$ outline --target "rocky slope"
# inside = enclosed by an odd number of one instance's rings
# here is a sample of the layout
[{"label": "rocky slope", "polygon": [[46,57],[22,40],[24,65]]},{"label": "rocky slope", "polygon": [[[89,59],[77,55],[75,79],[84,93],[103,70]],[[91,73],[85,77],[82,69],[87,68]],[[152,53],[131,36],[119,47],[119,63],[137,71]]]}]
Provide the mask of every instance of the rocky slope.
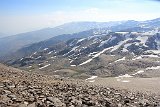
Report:
[{"label": "rocky slope", "polygon": [[7,67],[1,64],[0,65],[0,106],[3,107],[156,107],[160,106],[160,96],[158,95],[154,95],[144,94],[137,92],[130,92],[126,90],[121,90],[112,88],[93,85],[92,84],[82,80],[78,80],[62,79],[58,77],[58,78],[54,76],[49,76],[37,74],[30,73],[16,69],[11,67]]}]

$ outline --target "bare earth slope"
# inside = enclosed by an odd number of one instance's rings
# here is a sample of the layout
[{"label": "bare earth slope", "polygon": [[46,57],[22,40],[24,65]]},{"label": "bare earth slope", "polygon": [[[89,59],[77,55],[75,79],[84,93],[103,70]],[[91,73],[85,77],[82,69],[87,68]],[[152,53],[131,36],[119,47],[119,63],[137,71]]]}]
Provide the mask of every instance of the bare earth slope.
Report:
[{"label": "bare earth slope", "polygon": [[122,90],[111,88],[93,85],[93,84],[85,82],[81,80],[74,80],[55,78],[57,77],[30,73],[16,69],[11,67],[7,67],[3,65],[0,64],[0,106],[3,107],[147,107],[145,106],[152,107],[156,107],[160,106],[160,96],[158,95],[154,95],[144,94],[136,92],[130,92],[126,90]]},{"label": "bare earth slope", "polygon": [[117,88],[125,89],[133,91],[137,91],[145,93],[153,93],[160,94],[160,79],[159,77],[153,78],[124,78],[126,77],[120,78],[111,77],[105,78],[101,78],[99,77],[95,79],[94,84],[103,86],[107,86]]}]

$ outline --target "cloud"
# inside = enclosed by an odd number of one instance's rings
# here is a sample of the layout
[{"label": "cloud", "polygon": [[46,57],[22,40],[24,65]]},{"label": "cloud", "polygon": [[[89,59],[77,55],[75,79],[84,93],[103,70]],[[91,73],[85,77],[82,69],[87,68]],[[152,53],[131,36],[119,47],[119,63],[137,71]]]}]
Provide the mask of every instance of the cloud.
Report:
[{"label": "cloud", "polygon": [[89,8],[87,9],[79,10],[73,11],[75,10],[69,11],[55,11],[52,13],[36,15],[28,15],[6,16],[2,16],[0,22],[0,32],[8,33],[13,34],[20,33],[24,32],[31,31],[47,27],[52,27],[60,25],[64,23],[75,21],[93,21],[104,22],[108,21],[127,20],[146,20],[150,19],[157,18],[160,14],[155,13],[157,12],[147,13],[143,12],[143,13],[136,12],[134,13],[123,10],[118,10],[120,11],[105,9],[93,8]]}]

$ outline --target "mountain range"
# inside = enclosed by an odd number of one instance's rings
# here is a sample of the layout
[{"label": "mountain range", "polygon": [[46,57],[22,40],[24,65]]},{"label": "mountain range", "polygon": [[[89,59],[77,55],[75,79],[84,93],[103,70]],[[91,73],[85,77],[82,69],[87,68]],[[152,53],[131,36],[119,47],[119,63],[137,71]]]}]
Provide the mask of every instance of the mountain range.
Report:
[{"label": "mountain range", "polygon": [[0,52],[1,50],[0,56],[3,56],[9,53],[15,52],[16,51],[21,48],[25,46],[27,46],[33,43],[39,42],[50,38],[56,36],[64,34],[70,34],[75,33],[92,29],[97,28],[107,27],[114,26],[120,24],[117,22],[106,22],[102,23],[94,22],[70,22],[72,23],[68,23],[52,28],[47,28],[35,31],[24,33],[19,34],[6,37],[2,38],[0,38]]},{"label": "mountain range", "polygon": [[[44,42],[41,42],[22,49],[15,54],[14,58],[10,58],[13,60],[7,60],[6,63],[15,67],[30,71],[48,74],[51,74],[65,76],[77,76],[86,75],[111,76],[116,76],[128,73],[132,75],[134,74],[137,76],[141,70],[146,73],[140,76],[146,77],[150,77],[152,70],[158,70],[160,66],[160,50],[160,31],[159,27],[154,29],[146,32],[140,31],[142,32],[114,32],[107,30],[109,29],[96,30],[89,32],[83,32],[71,35],[69,36],[76,37],[70,39],[66,41],[60,41],[54,44],[54,37]],[[156,73],[156,75],[152,74],[152,76],[156,76],[160,75],[160,73]],[[28,54],[24,55],[28,50]],[[24,57],[18,57],[22,55]],[[144,71],[147,71],[148,74]]]},{"label": "mountain range", "polygon": [[[102,25],[101,28],[94,28],[88,27],[91,29],[85,31],[68,34],[64,34],[52,37],[52,38],[25,46],[12,53],[9,54],[2,58],[3,62],[15,67],[29,71],[50,74],[65,76],[72,76],[74,77],[84,75],[112,76],[123,75],[127,73],[131,75],[136,74],[136,76],[149,77],[152,75],[154,77],[160,75],[160,73],[155,74],[150,72],[159,69],[160,65],[159,61],[160,51],[160,18],[141,22],[131,20],[123,22],[115,22],[118,24],[110,25],[110,27],[104,27],[109,24],[98,23]],[[85,22],[78,23],[83,25],[80,26],[87,25],[92,23]],[[77,28],[77,23],[71,24],[75,25],[73,28]],[[143,74],[138,72],[143,71]],[[66,24],[62,26],[65,26],[69,24]]]},{"label": "mountain range", "polygon": [[[109,22],[74,22],[68,23],[58,26],[54,28],[47,28],[36,31],[35,31],[24,33],[19,34],[2,38],[0,38],[0,52],[1,50],[0,56],[3,57],[10,53],[13,53],[20,49],[24,47],[27,47],[33,44],[38,42],[43,41],[56,36],[60,36],[66,34],[71,34],[89,30],[98,29],[102,29],[104,28],[113,31],[117,31],[128,30],[132,29],[132,31],[139,31],[137,30],[143,31],[147,31],[152,29],[156,27],[159,27],[160,23],[160,18],[158,18],[156,19],[144,21],[134,21],[134,20]],[[65,38],[67,38],[66,36]]]}]

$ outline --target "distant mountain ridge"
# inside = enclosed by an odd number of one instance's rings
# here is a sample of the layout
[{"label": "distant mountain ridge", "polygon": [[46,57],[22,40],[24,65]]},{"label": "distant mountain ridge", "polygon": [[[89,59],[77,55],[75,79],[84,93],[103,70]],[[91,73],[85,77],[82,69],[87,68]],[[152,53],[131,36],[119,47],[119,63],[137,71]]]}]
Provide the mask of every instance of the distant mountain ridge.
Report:
[{"label": "distant mountain ridge", "polygon": [[[57,36],[54,41],[56,41],[56,38],[61,38],[60,36],[64,37],[65,36],[62,34],[71,34],[89,30],[98,29],[105,29],[113,31],[113,32],[125,30],[125,31],[128,30],[128,31],[132,29],[132,31],[148,31],[154,28],[159,27],[160,27],[160,21],[158,17],[157,19],[145,21],[140,21],[142,22],[131,20],[125,21],[107,22],[75,22],[69,23],[53,28],[49,28],[43,29],[36,31],[20,34],[3,38],[0,39],[0,46],[4,46],[2,47],[0,47],[0,52],[1,50],[0,57],[5,56],[10,53],[13,53],[20,49],[24,47],[31,46],[30,44],[36,43],[42,41],[43,41],[52,37]],[[62,39],[65,40],[72,39],[69,37],[70,38],[65,37],[67,39]],[[64,35],[66,36],[68,36],[69,35]],[[139,30],[140,29],[142,30]]]},{"label": "distant mountain ridge", "polygon": [[103,22],[105,23],[99,22],[70,22],[72,23],[68,23],[52,28],[47,28],[35,31],[24,33],[19,34],[2,38],[0,38],[0,46],[4,46],[2,47],[0,47],[0,52],[1,50],[0,56],[3,56],[9,53],[14,52],[23,47],[30,44],[42,41],[50,38],[56,36],[64,34],[70,34],[84,31],[96,28],[100,28],[114,26],[120,23],[118,22]]},{"label": "distant mountain ridge", "polygon": [[0,38],[6,37],[7,35],[7,34],[0,32]]}]

